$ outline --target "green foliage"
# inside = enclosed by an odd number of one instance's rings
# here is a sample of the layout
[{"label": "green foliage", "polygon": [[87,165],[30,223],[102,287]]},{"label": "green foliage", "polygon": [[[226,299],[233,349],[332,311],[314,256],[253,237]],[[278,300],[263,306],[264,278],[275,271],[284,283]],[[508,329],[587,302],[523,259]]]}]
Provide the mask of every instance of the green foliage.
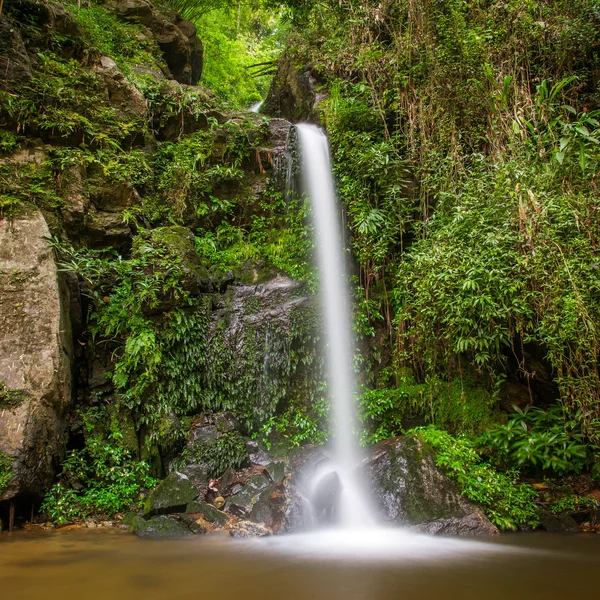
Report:
[{"label": "green foliage", "polygon": [[509,417],[506,424],[496,424],[483,433],[478,440],[478,444],[486,453],[490,454],[494,462],[502,467],[513,466],[535,471],[540,469],[553,472],[557,475],[564,475],[568,473],[580,473],[590,462],[595,447],[585,444],[582,429],[582,418],[580,414],[572,417],[558,404],[545,410],[536,407],[528,406],[524,409],[514,406],[515,413]]},{"label": "green foliage", "polygon": [[190,463],[207,465],[209,469],[209,477],[219,477],[229,468],[235,469],[239,468],[247,457],[247,452],[245,439],[237,432],[224,433],[211,442],[200,445],[194,453],[186,448],[175,464],[185,465]]},{"label": "green foliage", "polygon": [[154,486],[155,482],[149,475],[149,467],[147,463],[133,460],[129,452],[121,446],[122,432],[114,427],[106,438],[97,432],[97,421],[105,416],[105,410],[92,410],[82,415],[86,435],[86,445],[84,449],[71,451],[62,466],[62,472],[57,482],[46,495],[40,509],[55,523],[62,524],[93,516],[111,518],[116,514],[139,506],[140,494]]},{"label": "green foliage", "polygon": [[12,474],[13,459],[2,452],[0,452],[0,494],[2,494],[7,487],[10,481]]},{"label": "green foliage", "polygon": [[25,398],[24,391],[9,389],[4,381],[0,379],[0,410],[12,410],[21,404]]},{"label": "green foliage", "polygon": [[483,461],[469,441],[463,437],[454,438],[449,433],[430,427],[411,430],[436,451],[436,464],[444,469],[449,476],[457,482],[462,494],[470,500],[481,505],[492,522],[502,530],[515,530],[520,526],[536,527],[539,522],[534,502],[536,495],[531,485],[517,483],[517,473],[513,471],[502,473]]},{"label": "green foliage", "polygon": [[599,508],[598,502],[594,499],[590,497],[581,496],[573,494],[568,494],[552,504],[550,508],[551,512],[557,515],[567,513],[571,513],[587,511],[594,512]]},{"label": "green foliage", "polygon": [[[216,92],[218,96],[235,107],[245,109],[265,95],[270,81],[266,74],[274,71],[274,64],[281,50],[281,44],[285,31],[280,22],[279,10],[262,6],[260,2],[249,3],[224,2],[215,10],[207,11],[193,19],[198,28],[198,35],[204,44],[205,56],[202,83]],[[196,3],[182,0],[187,5],[196,5]]]},{"label": "green foliage", "polygon": [[417,384],[412,377],[405,377],[396,388],[388,388],[367,390],[359,398],[359,412],[363,428],[360,441],[366,446],[403,433],[408,419],[420,419],[452,432],[472,435],[479,432],[492,422],[495,398],[473,382],[456,380],[446,383],[435,378],[424,384]]}]

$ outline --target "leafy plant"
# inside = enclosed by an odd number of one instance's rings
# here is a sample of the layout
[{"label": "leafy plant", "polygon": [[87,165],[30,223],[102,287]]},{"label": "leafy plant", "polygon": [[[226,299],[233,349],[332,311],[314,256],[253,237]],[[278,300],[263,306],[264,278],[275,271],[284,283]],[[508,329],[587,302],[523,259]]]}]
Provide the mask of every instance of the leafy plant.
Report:
[{"label": "leafy plant", "polygon": [[495,424],[481,435],[478,441],[479,446],[489,454],[496,463],[504,466],[511,465],[533,471],[540,469],[562,475],[569,473],[578,473],[588,464],[592,450],[585,442],[581,426],[581,415],[569,416],[559,404],[545,410],[532,406],[527,406],[523,409],[513,405],[514,412],[504,424]]},{"label": "leafy plant", "polygon": [[431,426],[425,428],[416,428],[411,431],[436,450],[436,464],[444,469],[450,477],[456,481],[462,494],[470,500],[481,505],[491,521],[501,529],[514,530],[521,526],[536,527],[539,522],[534,502],[536,494],[532,487],[526,484],[518,484],[518,473],[514,471],[503,473],[498,471],[492,466],[482,461],[473,444],[463,437],[454,438],[448,433]]},{"label": "leafy plant", "polygon": [[40,510],[46,513],[53,522],[61,524],[90,517],[102,517],[111,518],[116,514],[137,506],[141,498],[141,493],[153,487],[156,481],[149,475],[149,466],[146,462],[133,460],[129,452],[119,445],[123,434],[116,428],[105,438],[95,430],[95,416],[92,411],[82,415],[87,435],[85,449],[70,451],[62,466],[62,472],[59,476],[58,481],[45,496]]}]

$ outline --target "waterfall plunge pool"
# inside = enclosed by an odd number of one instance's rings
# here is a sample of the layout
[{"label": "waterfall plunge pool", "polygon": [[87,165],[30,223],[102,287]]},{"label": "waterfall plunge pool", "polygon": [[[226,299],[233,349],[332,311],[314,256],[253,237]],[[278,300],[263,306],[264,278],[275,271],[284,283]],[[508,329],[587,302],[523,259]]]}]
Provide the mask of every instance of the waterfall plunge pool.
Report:
[{"label": "waterfall plunge pool", "polygon": [[141,539],[119,530],[101,529],[63,531],[23,531],[0,536],[0,588],[3,598],[14,600],[41,598],[46,600],[109,599],[181,600],[186,599],[243,600],[440,600],[565,600],[596,597],[600,567],[600,535],[564,535],[542,533],[507,535],[484,539],[440,538],[407,533],[397,529],[333,530],[304,534],[245,540],[216,535],[170,540]]}]

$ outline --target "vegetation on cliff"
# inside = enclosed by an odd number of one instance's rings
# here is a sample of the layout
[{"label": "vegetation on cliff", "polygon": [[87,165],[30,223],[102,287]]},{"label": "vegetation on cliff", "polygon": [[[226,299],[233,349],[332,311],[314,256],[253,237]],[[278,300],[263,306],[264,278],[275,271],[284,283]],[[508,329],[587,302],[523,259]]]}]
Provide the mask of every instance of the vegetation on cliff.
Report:
[{"label": "vegetation on cliff", "polygon": [[[537,524],[531,489],[520,485],[517,478],[600,478],[600,295],[599,100],[600,4],[595,0],[545,2],[536,0],[296,1],[245,4],[175,0],[153,6],[143,1],[49,2],[45,0],[6,0],[0,20],[0,49],[10,57],[0,89],[0,218],[9,218],[29,203],[43,209],[62,270],[77,276],[80,307],[77,408],[83,416],[72,423],[70,454],[45,506],[58,520],[122,510],[183,452],[192,419],[203,411],[233,410],[249,435],[287,446],[324,441],[327,412],[318,348],[319,326],[314,307],[301,302],[314,285],[304,199],[285,196],[274,145],[284,143],[266,118],[236,111],[262,98],[282,52],[263,110],[271,116],[317,120],[327,129],[354,262],[355,324],[364,389],[360,401],[364,444],[372,444],[425,424],[437,427],[418,430],[468,497],[483,504],[495,523],[504,528]],[[259,283],[277,273],[309,283],[285,299],[293,308],[268,323],[249,317],[274,310],[269,299],[237,297],[230,283]],[[90,414],[117,406],[134,443],[123,442],[122,427],[89,430]],[[220,450],[218,471],[239,464],[238,438]],[[245,335],[231,337],[232,316],[244,318]],[[121,476],[111,480],[99,465],[109,462]],[[198,34],[173,12],[174,8],[196,23]],[[594,484],[576,484],[582,494]]]}]

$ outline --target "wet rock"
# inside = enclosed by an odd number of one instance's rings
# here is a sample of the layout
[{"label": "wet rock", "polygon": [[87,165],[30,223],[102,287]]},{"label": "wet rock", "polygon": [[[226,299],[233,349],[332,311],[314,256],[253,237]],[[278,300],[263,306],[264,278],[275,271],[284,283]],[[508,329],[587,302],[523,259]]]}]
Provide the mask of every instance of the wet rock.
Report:
[{"label": "wet rock", "polygon": [[316,105],[319,98],[317,93],[318,75],[312,67],[308,66],[298,69],[289,57],[284,55],[279,62],[277,72],[273,79],[266,98],[261,108],[261,113],[269,116],[280,117],[292,122],[310,121],[314,122],[317,117]]},{"label": "wet rock", "polygon": [[180,469],[181,473],[188,477],[188,478],[196,490],[197,494],[197,497],[202,498],[206,495],[209,487],[210,477],[209,467],[207,465],[197,464],[190,464]]},{"label": "wet rock", "polygon": [[249,440],[246,444],[247,449],[249,458],[251,465],[255,465],[266,466],[272,462],[272,458],[265,449],[254,440]]},{"label": "wet rock", "polygon": [[470,536],[493,535],[498,534],[498,530],[487,518],[482,510],[476,508],[473,512],[462,518],[452,518],[440,519],[414,526],[413,530],[432,535],[453,536]]},{"label": "wet rock", "polygon": [[24,208],[21,213],[12,219],[0,219],[0,382],[10,391],[11,405],[0,406],[0,451],[12,459],[12,478],[8,486],[0,495],[0,500],[10,498],[21,493],[42,494],[50,483],[64,447],[65,414],[71,400],[71,367],[72,347],[66,286],[61,285],[53,254],[46,241],[50,231],[40,211]]},{"label": "wet rock", "polygon": [[538,514],[541,527],[547,531],[552,532],[558,532],[579,533],[581,529],[573,517],[565,514],[561,515],[555,515],[543,509],[539,509]]},{"label": "wet rock", "polygon": [[262,475],[254,475],[245,486],[244,486],[234,495],[228,499],[227,506],[227,511],[235,515],[242,517],[246,517],[250,515],[255,505],[259,500],[264,491],[269,494],[271,484],[267,478]]},{"label": "wet rock", "polygon": [[430,530],[439,533],[455,532],[456,535],[487,535],[497,533],[497,529],[492,525],[479,508],[462,497],[454,483],[437,468],[433,451],[422,443],[416,436],[404,436],[382,442],[373,447],[369,456],[362,462],[366,477],[370,484],[371,494],[377,503],[382,518],[386,521],[406,525],[416,525],[429,524]]},{"label": "wet rock", "polygon": [[187,505],[185,512],[189,514],[200,514],[207,522],[222,526],[227,522],[228,516],[214,506],[204,501],[192,502]]},{"label": "wet rock", "polygon": [[229,531],[230,535],[235,538],[263,537],[272,535],[272,533],[266,526],[248,521],[240,521],[232,526]]},{"label": "wet rock", "polygon": [[170,474],[162,481],[158,485],[149,496],[144,507],[144,516],[148,516],[167,513],[184,512],[186,505],[196,499],[198,494],[197,491],[187,476],[179,472],[175,472]]},{"label": "wet rock", "polygon": [[321,525],[330,525],[336,523],[339,519],[339,506],[342,490],[342,484],[337,472],[332,471],[319,478],[315,483],[315,488],[311,496],[311,504],[316,521]]},{"label": "wet rock", "polygon": [[280,483],[283,479],[285,475],[285,462],[282,460],[278,460],[270,463],[266,465],[265,470],[273,483]]},{"label": "wet rock", "polygon": [[182,522],[179,518],[163,515],[159,515],[146,520],[138,516],[132,519],[131,524],[132,529],[139,537],[183,537],[190,536],[194,534],[190,529],[186,523]]}]

